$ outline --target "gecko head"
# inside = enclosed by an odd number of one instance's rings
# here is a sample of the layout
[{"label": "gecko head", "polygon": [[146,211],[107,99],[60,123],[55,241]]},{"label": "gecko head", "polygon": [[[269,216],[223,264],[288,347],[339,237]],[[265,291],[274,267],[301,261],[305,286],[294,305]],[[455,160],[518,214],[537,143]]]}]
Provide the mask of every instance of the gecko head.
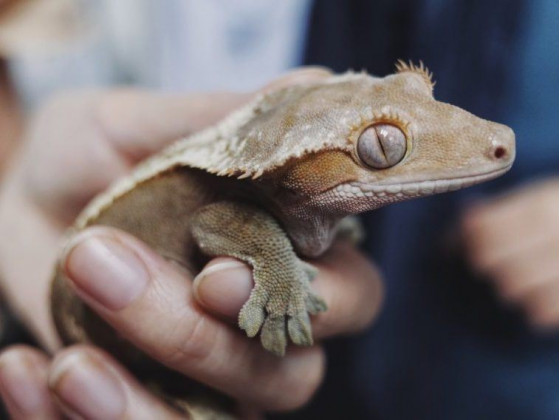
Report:
[{"label": "gecko head", "polygon": [[[506,172],[512,165],[515,154],[515,137],[513,131],[507,126],[482,119],[458,107],[438,101],[434,98],[432,76],[425,67],[399,62],[396,73],[383,78],[376,78],[363,74],[337,75],[324,89],[316,89],[301,98],[314,106],[301,109],[313,109],[313,117],[299,113],[305,121],[318,124],[311,130],[317,134],[339,137],[289,162],[282,170],[281,182],[283,187],[290,192],[293,202],[305,200],[307,205],[312,205],[344,214],[361,212],[394,202],[459,189],[494,178]],[[325,122],[331,122],[327,133],[324,126]],[[324,103],[322,112],[319,103]]]}]

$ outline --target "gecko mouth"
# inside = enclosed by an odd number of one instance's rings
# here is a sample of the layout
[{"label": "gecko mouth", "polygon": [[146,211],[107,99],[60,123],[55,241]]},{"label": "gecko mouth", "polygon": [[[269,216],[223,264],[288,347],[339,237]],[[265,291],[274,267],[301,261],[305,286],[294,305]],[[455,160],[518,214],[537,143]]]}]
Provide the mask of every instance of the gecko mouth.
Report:
[{"label": "gecko mouth", "polygon": [[407,182],[399,184],[375,185],[370,185],[356,182],[352,182],[340,185],[327,192],[334,192],[338,195],[345,198],[371,197],[382,197],[386,196],[399,197],[416,197],[453,191],[493,179],[507,172],[511,168],[511,164],[507,167],[477,175],[435,180],[427,180],[416,182]]}]

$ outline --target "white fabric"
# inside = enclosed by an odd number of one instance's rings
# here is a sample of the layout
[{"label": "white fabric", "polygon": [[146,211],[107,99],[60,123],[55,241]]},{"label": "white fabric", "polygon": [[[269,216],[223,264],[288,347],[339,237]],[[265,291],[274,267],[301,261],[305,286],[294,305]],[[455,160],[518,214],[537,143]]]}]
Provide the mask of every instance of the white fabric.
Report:
[{"label": "white fabric", "polygon": [[84,39],[74,40],[70,48],[55,48],[52,53],[15,55],[11,61],[12,74],[28,108],[33,108],[54,92],[69,88],[104,86],[127,83],[171,91],[249,90],[260,86],[290,68],[299,64],[301,60],[311,0],[103,0],[80,0],[81,15],[92,29]]},{"label": "white fabric", "polygon": [[243,90],[253,89],[277,76],[288,68],[297,65],[300,61],[308,2],[300,0],[265,1],[261,0],[175,0],[168,3],[174,5],[164,9],[163,22],[174,24],[162,28],[160,35],[163,36],[159,77],[160,86],[173,89],[196,90],[228,89]]}]

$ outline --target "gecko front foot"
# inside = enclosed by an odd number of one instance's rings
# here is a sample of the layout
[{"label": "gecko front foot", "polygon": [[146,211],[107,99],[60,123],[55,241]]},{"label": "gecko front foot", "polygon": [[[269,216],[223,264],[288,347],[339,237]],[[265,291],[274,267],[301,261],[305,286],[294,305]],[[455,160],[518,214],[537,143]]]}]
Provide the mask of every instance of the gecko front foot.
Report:
[{"label": "gecko front foot", "polygon": [[261,269],[255,266],[254,275],[256,284],[248,300],[243,307],[239,315],[239,327],[245,331],[249,337],[255,337],[260,331],[261,343],[265,349],[279,356],[284,356],[288,336],[295,345],[308,346],[313,344],[309,313],[314,314],[326,310],[327,306],[323,300],[311,291],[309,281],[313,278],[314,272],[308,268],[311,267],[297,260],[299,266],[297,270],[280,271],[275,274],[265,267]]},{"label": "gecko front foot", "polygon": [[260,332],[262,345],[268,350],[277,355],[284,355],[288,336],[294,344],[310,346],[313,342],[309,314],[315,314],[326,309],[325,302],[311,291],[310,282],[318,271],[313,266],[301,260],[295,253],[288,237],[273,217],[255,207],[233,202],[216,202],[203,207],[192,216],[192,235],[202,251],[209,256],[229,255],[246,262],[252,266],[255,286],[239,315],[239,326],[252,338]]}]

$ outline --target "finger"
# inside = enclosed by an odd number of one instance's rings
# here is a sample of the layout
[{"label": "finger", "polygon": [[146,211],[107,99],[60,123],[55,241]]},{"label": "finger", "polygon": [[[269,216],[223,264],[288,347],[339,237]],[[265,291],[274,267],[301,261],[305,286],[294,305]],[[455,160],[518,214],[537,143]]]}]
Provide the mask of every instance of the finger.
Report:
[{"label": "finger", "polygon": [[556,242],[552,243],[550,241],[541,243],[528,247],[518,254],[509,255],[488,268],[487,273],[495,283],[499,294],[507,301],[523,308],[527,314],[530,321],[537,327],[549,328],[558,324],[558,267],[557,250],[554,252]]},{"label": "finger", "polygon": [[383,287],[380,273],[365,256],[358,251],[348,242],[337,242],[331,248],[316,264],[320,271],[312,286],[328,305],[328,310],[316,316],[313,323],[315,333],[319,338],[359,332],[363,330],[370,325],[381,309],[383,298]]},{"label": "finger", "polygon": [[128,418],[133,419],[145,418],[160,419],[180,419],[180,415],[155,397],[141,385],[113,359],[105,353],[99,350],[84,346],[77,346],[63,350],[53,361],[48,380],[51,391],[65,413],[73,418],[96,419],[104,420]]},{"label": "finger", "polygon": [[[499,198],[479,203],[471,207],[470,212],[472,215],[472,224],[479,230],[485,230],[503,226],[518,227],[528,226],[530,227],[540,225],[539,222],[543,220],[548,221],[554,220],[558,210],[558,183],[557,179],[552,179],[530,184],[506,194]],[[525,223],[518,223],[523,220]]]},{"label": "finger", "polygon": [[549,227],[547,230],[536,228],[529,233],[523,234],[518,231],[516,227],[512,226],[510,227],[501,227],[493,229],[464,231],[463,237],[465,238],[467,257],[475,269],[483,273],[488,272],[494,266],[514,255],[521,255],[529,249],[542,247],[540,246],[546,243],[551,245],[550,252],[558,254],[557,232]]},{"label": "finger", "polygon": [[520,248],[542,241],[546,238],[558,234],[558,188],[556,182],[543,182],[525,188],[493,201],[479,204],[469,209],[465,214],[462,221],[462,229],[470,259],[477,269],[483,270],[505,255],[519,252]]},{"label": "finger", "polygon": [[[255,92],[249,93],[237,93],[225,92],[182,95],[173,95],[134,90],[122,90],[124,91],[108,94],[100,103],[98,109],[98,118],[107,136],[119,150],[135,162],[159,150],[171,142],[181,137],[187,136],[217,122],[235,109],[246,103],[255,96]],[[297,84],[312,82],[331,75],[328,70],[317,67],[311,67],[292,72],[270,83],[256,93],[262,93]]]},{"label": "finger", "polygon": [[47,384],[47,375],[49,364],[48,357],[34,348],[22,346],[14,346],[3,351],[0,357],[0,393],[11,418],[16,419],[29,419],[33,418],[50,419],[60,419],[60,413],[53,403]]},{"label": "finger", "polygon": [[220,257],[212,259],[195,278],[193,282],[193,294],[198,303],[206,310],[233,325],[237,323],[238,316],[242,307],[247,301],[254,286],[251,269],[248,265],[238,260],[227,257]]},{"label": "finger", "polygon": [[322,380],[324,355],[318,347],[292,349],[285,358],[281,359],[265,352],[258,341],[247,339],[238,331],[211,317],[195,303],[190,282],[185,273],[166,261],[142,243],[129,235],[114,229],[96,227],[79,234],[71,245],[63,264],[71,285],[81,298],[128,340],[162,363],[194,379],[207,384],[241,400],[272,409],[288,409],[298,407],[308,400]]},{"label": "finger", "polygon": [[502,295],[506,298],[512,300],[522,299],[526,291],[551,278],[558,273],[558,254],[557,241],[547,237],[548,240],[533,244],[529,244],[513,253],[505,255],[495,261],[485,269],[485,273],[495,282]]},{"label": "finger", "polygon": [[[334,244],[329,253],[312,263],[319,269],[319,273],[312,283],[312,288],[324,299],[328,306],[328,310],[312,318],[314,339],[321,339],[340,334],[347,334],[359,331],[370,325],[380,308],[382,300],[382,285],[379,274],[367,259],[348,243],[340,242]],[[240,309],[247,300],[254,285],[250,268],[241,262],[231,258],[217,258],[210,262],[196,278],[194,282],[194,293],[198,301],[205,309],[232,323],[236,322]]]}]

